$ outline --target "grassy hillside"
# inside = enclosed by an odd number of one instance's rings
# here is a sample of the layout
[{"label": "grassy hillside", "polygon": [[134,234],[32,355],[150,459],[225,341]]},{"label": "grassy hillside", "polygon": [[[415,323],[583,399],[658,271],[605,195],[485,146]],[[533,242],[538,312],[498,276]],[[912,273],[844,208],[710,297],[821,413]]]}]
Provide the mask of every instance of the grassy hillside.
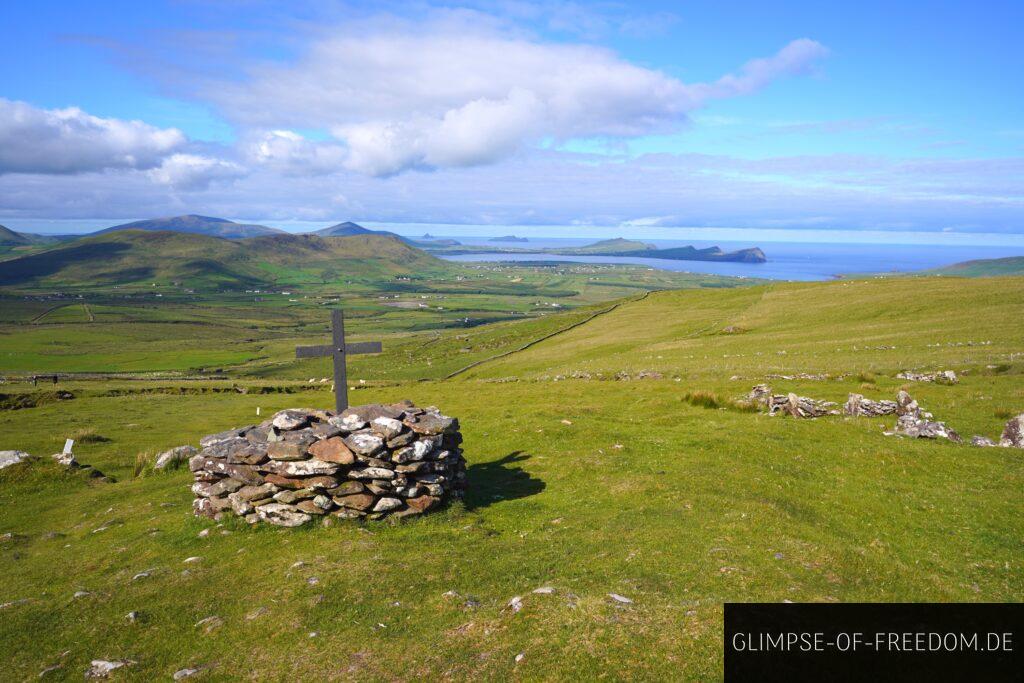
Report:
[{"label": "grassy hillside", "polygon": [[622,307],[588,325],[534,347],[527,352],[474,370],[475,376],[498,377],[513,374],[529,377],[546,374],[651,370],[690,377],[726,377],[737,374],[794,373],[887,372],[939,363],[977,363],[980,359],[997,356],[1007,358],[1021,350],[1021,315],[1024,310],[1024,278],[970,280],[898,278],[894,279],[781,284],[724,291],[656,292],[641,302]]},{"label": "grassy hillside", "polygon": [[1013,275],[1024,275],[1024,256],[993,259],[983,259],[963,262],[928,271],[924,274],[937,274],[968,277],[983,277]]},{"label": "grassy hillside", "polygon": [[[1021,321],[1024,310],[1024,280],[897,279],[780,285],[742,289],[657,292],[586,311],[479,328],[469,340],[458,330],[384,337],[392,355],[358,357],[353,402],[408,398],[460,417],[471,479],[467,501],[436,515],[404,523],[339,524],[298,530],[252,529],[233,522],[218,527],[190,516],[190,476],[184,471],[135,476],[136,465],[159,451],[288,406],[329,406],[327,387],[287,379],[247,376],[244,367],[217,381],[117,380],[65,382],[71,401],[19,382],[4,386],[0,412],[0,448],[21,448],[46,457],[75,435],[79,459],[119,478],[118,484],[89,483],[46,462],[0,470],[0,553],[0,605],[0,662],[13,680],[34,678],[47,666],[60,665],[56,678],[79,678],[93,658],[131,658],[130,679],[162,679],[185,667],[208,667],[211,681],[245,674],[259,680],[551,679],[712,680],[720,678],[723,601],[1018,601],[1023,593],[1024,461],[1020,451],[883,437],[887,418],[796,420],[740,410],[730,399],[767,380],[776,390],[841,401],[850,391],[888,399],[905,383],[894,376],[897,369],[954,369],[963,376],[959,385],[906,384],[923,406],[964,434],[996,435],[1007,417],[1024,411]],[[464,343],[482,363],[445,381],[434,365],[451,367]],[[263,351],[271,362],[290,362],[291,344],[268,343]],[[767,374],[828,373],[817,378],[766,379]],[[224,624],[208,632],[196,623],[215,614]],[[523,596],[522,612],[505,608],[512,596]],[[615,603],[607,594],[626,595],[631,604]]]}]

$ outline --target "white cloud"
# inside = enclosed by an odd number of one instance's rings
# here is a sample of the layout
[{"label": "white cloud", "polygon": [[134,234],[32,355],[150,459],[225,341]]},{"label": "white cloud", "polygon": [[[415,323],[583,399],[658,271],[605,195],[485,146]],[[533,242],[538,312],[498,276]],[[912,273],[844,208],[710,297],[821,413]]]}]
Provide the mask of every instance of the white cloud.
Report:
[{"label": "white cloud", "polygon": [[780,77],[802,72],[827,53],[819,43],[805,39],[792,42],[772,57],[748,62],[738,73],[709,84],[687,84],[662,72],[630,63],[608,50],[587,45],[540,42],[471,18],[446,16],[421,27],[391,20],[357,24],[313,38],[308,52],[293,64],[264,64],[251,70],[245,82],[218,82],[204,93],[239,124],[260,129],[317,128],[330,131],[349,148],[344,166],[369,175],[388,176],[407,170],[483,165],[508,156],[524,146],[548,138],[628,137],[675,130],[686,123],[688,114],[711,99],[746,95]]},{"label": "white cloud", "polygon": [[274,169],[286,175],[317,175],[333,173],[341,168],[346,158],[346,148],[338,143],[312,141],[291,130],[270,130],[250,135],[248,139],[242,146],[242,151],[250,162]]},{"label": "white cloud", "polygon": [[0,98],[0,173],[26,173],[69,174],[117,168],[142,169],[157,167],[164,158],[186,142],[185,136],[175,128],[162,129],[138,121],[96,117],[75,108],[45,110],[22,102]]},{"label": "white cloud", "polygon": [[156,183],[168,186],[176,190],[205,190],[213,181],[230,181],[244,176],[247,170],[235,163],[201,155],[179,153],[166,158],[161,165],[148,171],[148,175]]}]

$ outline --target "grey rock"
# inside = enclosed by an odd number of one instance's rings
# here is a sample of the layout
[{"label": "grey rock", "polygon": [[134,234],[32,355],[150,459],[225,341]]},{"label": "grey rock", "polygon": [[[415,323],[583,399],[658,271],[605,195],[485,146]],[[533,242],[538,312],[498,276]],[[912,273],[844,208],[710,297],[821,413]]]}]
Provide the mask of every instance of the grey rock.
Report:
[{"label": "grey rock", "polygon": [[85,671],[85,678],[108,678],[111,673],[115,671],[132,665],[137,662],[125,659],[119,660],[106,660],[98,659],[91,661],[91,666]]},{"label": "grey rock", "polygon": [[224,622],[222,618],[216,615],[212,615],[198,621],[195,625],[196,628],[202,628],[205,633],[210,633],[224,625]]},{"label": "grey rock", "polygon": [[432,441],[420,439],[409,446],[397,450],[392,456],[393,463],[403,464],[415,461],[422,461],[433,449],[434,445]]},{"label": "grey rock", "polygon": [[3,451],[0,451],[0,470],[16,464],[34,459],[34,456],[26,452],[18,450],[7,450]]},{"label": "grey rock", "polygon": [[382,416],[376,418],[369,423],[372,430],[386,439],[390,439],[396,437],[403,431],[404,427],[402,422],[393,418]]},{"label": "grey rock", "polygon": [[769,415],[785,414],[797,418],[816,418],[828,415],[838,415],[837,404],[831,402],[818,400],[799,396],[791,392],[787,396],[773,395],[770,400],[769,409]]},{"label": "grey rock", "polygon": [[259,466],[262,470],[287,477],[299,477],[321,475],[332,475],[339,471],[340,465],[317,460],[311,459],[300,461],[272,461]]},{"label": "grey rock", "polygon": [[403,507],[403,503],[399,498],[384,497],[379,499],[372,509],[373,512],[388,512]]},{"label": "grey rock", "polygon": [[999,445],[993,440],[984,436],[976,435],[971,438],[971,445],[977,447],[996,447]]},{"label": "grey rock", "polygon": [[395,477],[395,472],[388,469],[373,467],[357,470],[351,470],[348,475],[351,479],[391,479]]},{"label": "grey rock", "polygon": [[201,668],[197,668],[191,667],[178,670],[173,675],[173,680],[177,681],[186,679],[191,677],[199,673],[204,670]]},{"label": "grey rock", "polygon": [[228,430],[219,433],[206,436],[200,440],[200,446],[205,449],[218,443],[240,437],[249,430],[256,426],[254,424],[246,427]]},{"label": "grey rock", "polygon": [[857,393],[851,393],[844,407],[844,414],[852,416],[860,416],[871,417],[896,414],[898,406],[897,402],[888,400],[875,401],[868,399]]},{"label": "grey rock", "polygon": [[458,428],[458,423],[454,418],[442,415],[436,412],[427,412],[421,415],[406,418],[405,423],[408,427],[417,433],[431,435],[440,434]]},{"label": "grey rock", "polygon": [[1024,448],[1024,414],[1020,414],[1015,417],[1010,419],[1006,424],[1000,438],[1000,445],[1006,447]]},{"label": "grey rock", "polygon": [[157,456],[154,466],[155,469],[165,469],[165,468],[179,465],[198,453],[196,448],[190,445],[184,445],[165,451]]},{"label": "grey rock", "polygon": [[345,445],[356,454],[366,456],[371,456],[383,449],[385,443],[383,438],[379,435],[368,432],[355,432],[344,438]]},{"label": "grey rock", "polygon": [[288,431],[298,429],[305,426],[309,423],[310,417],[309,412],[302,410],[284,410],[275,414],[272,420],[273,426],[283,431]]},{"label": "grey rock", "polygon": [[256,512],[261,520],[278,526],[291,527],[300,526],[310,521],[311,517],[292,506],[278,503],[272,503],[257,507]]}]

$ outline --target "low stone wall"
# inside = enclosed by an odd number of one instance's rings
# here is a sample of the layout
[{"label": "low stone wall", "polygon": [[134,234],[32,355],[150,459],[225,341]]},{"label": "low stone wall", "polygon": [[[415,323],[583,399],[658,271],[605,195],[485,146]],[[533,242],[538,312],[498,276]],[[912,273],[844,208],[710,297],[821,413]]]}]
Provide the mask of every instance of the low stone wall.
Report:
[{"label": "low stone wall", "polygon": [[199,443],[203,450],[188,460],[195,479],[192,489],[196,496],[193,506],[196,515],[218,518],[226,514],[237,514],[251,523],[262,521],[283,526],[299,526],[323,515],[351,518],[417,515],[436,507],[449,497],[461,497],[466,484],[465,462],[460,446],[462,440],[457,419],[442,415],[437,408],[418,408],[408,401],[389,405],[374,404],[349,408],[340,414],[318,410],[283,410],[265,422],[204,437]]}]

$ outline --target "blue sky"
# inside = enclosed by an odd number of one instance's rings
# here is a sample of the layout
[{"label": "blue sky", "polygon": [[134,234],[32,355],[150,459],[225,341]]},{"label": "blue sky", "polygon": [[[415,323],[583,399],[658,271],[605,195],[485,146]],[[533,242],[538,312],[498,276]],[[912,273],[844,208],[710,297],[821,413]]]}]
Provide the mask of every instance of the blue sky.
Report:
[{"label": "blue sky", "polygon": [[194,212],[267,222],[355,220],[428,223],[695,226],[1024,233],[1024,50],[1019,46],[1024,4],[1015,2],[845,3],[593,3],[521,2],[450,4],[233,1],[232,2],[35,2],[5,6],[6,22],[0,78],[0,223],[69,230],[101,220]]}]

